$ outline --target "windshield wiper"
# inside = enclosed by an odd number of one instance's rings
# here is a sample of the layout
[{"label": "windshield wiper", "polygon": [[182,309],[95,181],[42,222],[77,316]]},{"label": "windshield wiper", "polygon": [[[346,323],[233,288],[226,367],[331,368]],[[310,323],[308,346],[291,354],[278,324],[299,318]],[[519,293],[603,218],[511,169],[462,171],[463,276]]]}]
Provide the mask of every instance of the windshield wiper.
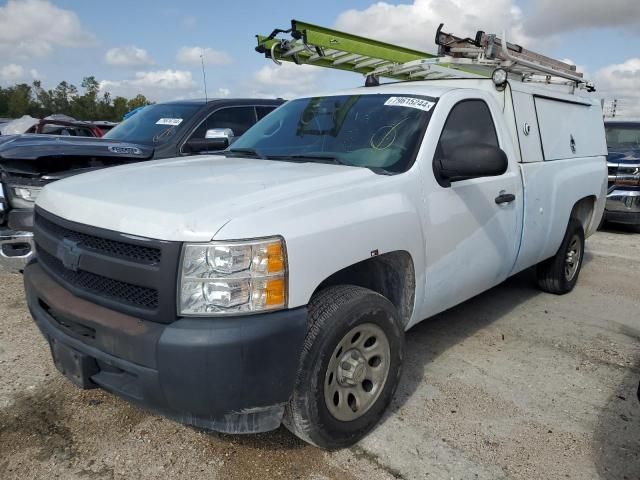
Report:
[{"label": "windshield wiper", "polygon": [[[375,173],[381,175],[394,175],[395,173],[387,170],[382,167],[375,167],[363,165],[356,165],[345,162],[338,157],[330,154],[323,154],[319,153],[317,154],[296,154],[288,156],[278,157],[286,160],[308,160],[317,159],[323,161],[330,162],[339,165],[355,167],[366,168]],[[270,159],[273,157],[267,157]]]},{"label": "windshield wiper", "polygon": [[294,160],[292,161],[301,160],[317,160],[332,163],[339,165],[350,166],[355,166],[351,164],[343,161],[336,156],[335,155],[318,153],[310,153],[306,154],[294,154],[290,155],[273,157],[268,158],[274,158],[286,160]]},{"label": "windshield wiper", "polygon": [[265,157],[252,148],[233,148],[219,153],[227,155],[230,154],[237,154],[237,155],[251,158],[255,158],[266,159]]}]

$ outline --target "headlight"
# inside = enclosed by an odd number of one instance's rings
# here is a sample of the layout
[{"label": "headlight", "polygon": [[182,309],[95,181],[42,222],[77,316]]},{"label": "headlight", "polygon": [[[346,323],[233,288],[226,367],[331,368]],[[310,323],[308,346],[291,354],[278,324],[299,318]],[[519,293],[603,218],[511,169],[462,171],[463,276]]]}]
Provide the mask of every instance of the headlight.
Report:
[{"label": "headlight", "polygon": [[285,308],[287,303],[287,261],[284,240],[278,237],[247,241],[185,244],[182,252],[181,275],[178,294],[180,315],[191,316],[199,316],[258,312]]},{"label": "headlight", "polygon": [[25,186],[12,186],[11,189],[13,200],[12,202],[16,208],[32,208],[33,203],[35,202],[43,187]]}]

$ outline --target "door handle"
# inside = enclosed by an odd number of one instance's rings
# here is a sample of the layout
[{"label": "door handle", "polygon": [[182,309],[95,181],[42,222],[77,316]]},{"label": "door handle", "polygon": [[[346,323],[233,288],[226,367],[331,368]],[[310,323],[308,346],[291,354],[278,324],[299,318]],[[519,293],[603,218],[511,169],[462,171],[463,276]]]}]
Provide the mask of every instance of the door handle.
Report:
[{"label": "door handle", "polygon": [[495,199],[495,203],[499,205],[502,204],[509,203],[513,202],[516,198],[514,194],[506,193],[500,193]]}]

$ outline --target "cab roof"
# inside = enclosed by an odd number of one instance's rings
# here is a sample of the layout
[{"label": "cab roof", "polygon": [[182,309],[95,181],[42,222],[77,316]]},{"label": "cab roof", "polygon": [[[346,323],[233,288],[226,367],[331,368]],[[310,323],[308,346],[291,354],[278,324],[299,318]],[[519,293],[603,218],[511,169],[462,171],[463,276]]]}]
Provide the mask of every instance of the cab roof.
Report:
[{"label": "cab roof", "polygon": [[280,98],[276,99],[270,98],[207,98],[209,99],[200,98],[198,99],[186,99],[163,102],[158,103],[165,105],[192,105],[217,103],[221,103],[225,102],[239,104],[281,104],[284,100]]}]

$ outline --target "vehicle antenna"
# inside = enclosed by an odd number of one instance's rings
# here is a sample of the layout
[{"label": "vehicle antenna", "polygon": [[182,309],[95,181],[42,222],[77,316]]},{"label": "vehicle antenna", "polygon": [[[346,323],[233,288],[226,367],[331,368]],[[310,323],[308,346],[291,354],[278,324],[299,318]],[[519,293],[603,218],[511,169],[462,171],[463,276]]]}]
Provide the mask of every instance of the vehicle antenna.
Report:
[{"label": "vehicle antenna", "polygon": [[[204,50],[203,50],[200,55],[202,71],[204,88],[205,98],[205,110],[208,103],[207,86],[206,79],[206,75],[204,63]],[[205,137],[209,127],[208,121],[209,119],[209,115],[207,115],[205,119]]]},{"label": "vehicle antenna", "polygon": [[200,57],[201,61],[204,88],[205,98],[205,103],[209,102],[208,101],[207,88],[206,80],[206,76],[204,62],[204,53],[201,53]]}]

